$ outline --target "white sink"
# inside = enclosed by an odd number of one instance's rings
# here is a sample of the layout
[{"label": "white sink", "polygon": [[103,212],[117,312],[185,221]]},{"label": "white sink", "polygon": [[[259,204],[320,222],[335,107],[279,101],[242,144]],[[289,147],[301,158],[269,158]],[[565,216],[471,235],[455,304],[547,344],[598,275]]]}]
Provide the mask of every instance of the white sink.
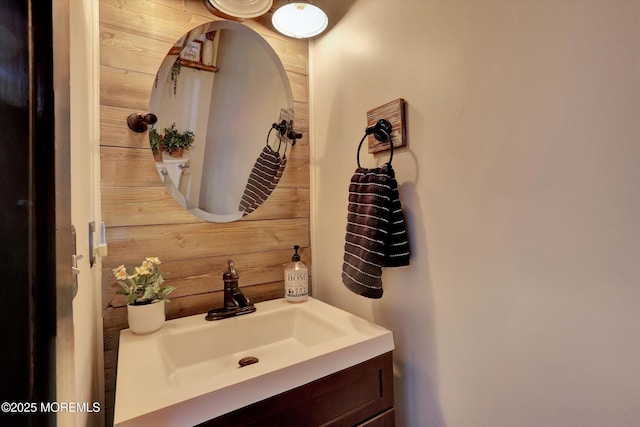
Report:
[{"label": "white sink", "polygon": [[[118,426],[175,426],[194,425],[349,367],[392,350],[394,346],[391,331],[310,297],[306,303],[291,304],[281,299],[256,304],[257,312],[219,321],[206,321],[203,314],[168,321],[158,332],[150,335],[136,335],[127,329],[120,332],[114,424]],[[259,362],[243,367],[239,367],[238,360],[248,356],[258,357]]]}]

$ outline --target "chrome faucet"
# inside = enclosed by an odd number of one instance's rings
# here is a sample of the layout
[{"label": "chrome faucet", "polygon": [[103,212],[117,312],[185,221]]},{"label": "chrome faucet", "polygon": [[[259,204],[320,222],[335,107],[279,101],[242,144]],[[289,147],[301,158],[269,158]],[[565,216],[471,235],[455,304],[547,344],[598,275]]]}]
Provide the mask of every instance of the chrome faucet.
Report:
[{"label": "chrome faucet", "polygon": [[249,313],[256,311],[254,304],[241,292],[238,283],[239,276],[236,271],[232,260],[227,260],[228,271],[223,274],[223,280],[224,284],[223,293],[223,307],[213,309],[207,312],[205,319],[210,321],[217,320]]}]

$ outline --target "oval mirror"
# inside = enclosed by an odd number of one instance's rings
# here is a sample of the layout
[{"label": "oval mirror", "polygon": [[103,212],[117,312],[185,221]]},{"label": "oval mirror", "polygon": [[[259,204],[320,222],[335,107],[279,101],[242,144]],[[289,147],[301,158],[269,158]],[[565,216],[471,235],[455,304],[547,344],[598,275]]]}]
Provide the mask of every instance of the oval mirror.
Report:
[{"label": "oval mirror", "polygon": [[[205,220],[215,222],[227,222],[239,219],[258,208],[274,188],[286,165],[286,155],[291,143],[271,125],[293,120],[293,99],[287,75],[278,56],[259,34],[239,23],[228,21],[215,21],[195,28],[178,40],[161,65],[152,91],[149,110],[158,116],[158,121],[150,131],[149,135],[152,148],[162,148],[154,157],[160,178],[174,198],[186,209]],[[252,181],[264,165],[273,160],[277,163],[267,173],[266,191],[259,196],[254,195]],[[188,148],[181,157],[176,157],[184,146]]]}]

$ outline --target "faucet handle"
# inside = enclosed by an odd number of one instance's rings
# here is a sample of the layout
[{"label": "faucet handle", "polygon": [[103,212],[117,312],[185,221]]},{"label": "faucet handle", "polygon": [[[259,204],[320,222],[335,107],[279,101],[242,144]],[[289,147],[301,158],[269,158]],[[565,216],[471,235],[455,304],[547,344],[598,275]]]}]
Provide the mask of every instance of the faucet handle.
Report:
[{"label": "faucet handle", "polygon": [[228,271],[224,273],[224,279],[238,279],[239,277],[235,269],[233,260],[229,260],[227,261],[228,267]]}]

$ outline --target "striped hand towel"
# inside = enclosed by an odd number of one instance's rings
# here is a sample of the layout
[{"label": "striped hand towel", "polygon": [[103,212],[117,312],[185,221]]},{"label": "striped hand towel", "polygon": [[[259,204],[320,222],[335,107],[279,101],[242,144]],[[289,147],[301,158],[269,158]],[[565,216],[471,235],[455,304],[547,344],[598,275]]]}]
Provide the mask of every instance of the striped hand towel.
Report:
[{"label": "striped hand towel", "polygon": [[381,167],[371,169],[357,168],[350,182],[347,226],[342,278],[343,282],[348,289],[360,295],[371,298],[381,298],[383,293],[381,276],[383,267],[409,266],[410,254],[405,223],[403,215],[394,171],[389,163]]},{"label": "striped hand towel", "polygon": [[243,216],[245,216],[252,212],[256,209],[268,198],[275,188],[279,182],[284,172],[287,163],[287,159],[286,155],[283,155],[280,161],[280,163],[272,180],[269,184],[268,188],[263,189],[262,195],[264,195],[264,199],[260,200],[254,200],[254,202],[243,211]]},{"label": "striped hand towel", "polygon": [[253,211],[265,200],[269,197],[273,189],[273,182],[282,164],[279,152],[275,151],[267,144],[263,149],[256,161],[251,172],[239,205],[239,211],[245,211],[244,215]]}]

